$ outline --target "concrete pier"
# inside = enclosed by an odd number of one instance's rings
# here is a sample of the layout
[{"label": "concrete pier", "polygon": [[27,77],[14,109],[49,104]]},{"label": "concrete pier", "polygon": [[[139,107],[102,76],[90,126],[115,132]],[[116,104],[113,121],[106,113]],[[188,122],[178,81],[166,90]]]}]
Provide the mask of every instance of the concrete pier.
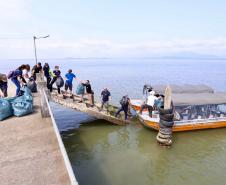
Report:
[{"label": "concrete pier", "polygon": [[[22,117],[12,117],[0,122],[0,185],[67,185],[72,184],[65,162],[52,122],[51,118],[42,118],[40,106],[40,97],[38,93],[34,95],[34,102],[35,110],[32,114]],[[10,85],[10,90],[9,94],[12,96],[15,93],[14,86]]]}]

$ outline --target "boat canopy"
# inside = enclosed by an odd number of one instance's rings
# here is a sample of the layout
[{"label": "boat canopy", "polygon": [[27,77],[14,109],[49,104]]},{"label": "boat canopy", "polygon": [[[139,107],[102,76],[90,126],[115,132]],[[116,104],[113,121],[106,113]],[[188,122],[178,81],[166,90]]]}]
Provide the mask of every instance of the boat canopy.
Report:
[{"label": "boat canopy", "polygon": [[[205,93],[214,93],[214,89],[213,89],[210,87],[206,85],[192,85],[188,84],[180,85],[170,84],[171,89],[172,87],[172,91],[173,95],[175,93],[183,94],[184,93],[190,94]],[[153,88],[154,91],[158,93],[163,94],[165,93],[166,85],[154,85]]]},{"label": "boat canopy", "polygon": [[[172,98],[174,105],[175,106],[204,105],[209,105],[226,104],[226,91],[225,93],[221,92],[215,92],[212,88],[205,85],[190,85],[187,84],[183,85],[169,85],[172,89]],[[157,86],[153,86],[153,90],[157,93],[164,94],[165,89],[167,85],[155,85]]]},{"label": "boat canopy", "polygon": [[172,94],[172,99],[175,107],[176,106],[180,106],[195,105],[213,105],[226,104],[226,93],[198,93],[194,94],[190,93],[185,93],[183,94]]}]

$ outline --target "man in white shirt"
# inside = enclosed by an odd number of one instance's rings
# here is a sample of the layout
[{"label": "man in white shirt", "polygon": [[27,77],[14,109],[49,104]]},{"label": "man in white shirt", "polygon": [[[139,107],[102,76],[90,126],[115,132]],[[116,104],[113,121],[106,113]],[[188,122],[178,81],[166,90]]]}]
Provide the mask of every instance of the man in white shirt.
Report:
[{"label": "man in white shirt", "polygon": [[140,114],[142,114],[143,109],[146,109],[147,108],[149,112],[149,116],[152,117],[152,113],[154,104],[157,99],[159,99],[155,96],[155,92],[153,90],[151,91],[150,91],[148,96],[147,99],[146,103],[144,103],[141,107]]}]

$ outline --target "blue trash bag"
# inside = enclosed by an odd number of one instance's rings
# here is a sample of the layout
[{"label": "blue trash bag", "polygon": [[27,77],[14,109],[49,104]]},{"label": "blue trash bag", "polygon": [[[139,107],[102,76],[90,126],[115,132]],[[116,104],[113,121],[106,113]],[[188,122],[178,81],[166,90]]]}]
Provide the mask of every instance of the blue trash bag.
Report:
[{"label": "blue trash bag", "polygon": [[4,120],[4,119],[13,115],[13,113],[11,105],[9,101],[5,99],[1,98],[0,99],[0,121]]},{"label": "blue trash bag", "polygon": [[85,93],[85,89],[83,84],[79,83],[76,89],[76,94],[79,95],[83,95]]},{"label": "blue trash bag", "polygon": [[12,108],[13,110],[13,114],[18,117],[19,117],[29,114],[33,112],[33,98],[31,94],[31,91],[26,87],[23,89],[24,93],[22,96],[18,97],[17,97],[13,100],[11,102]]}]

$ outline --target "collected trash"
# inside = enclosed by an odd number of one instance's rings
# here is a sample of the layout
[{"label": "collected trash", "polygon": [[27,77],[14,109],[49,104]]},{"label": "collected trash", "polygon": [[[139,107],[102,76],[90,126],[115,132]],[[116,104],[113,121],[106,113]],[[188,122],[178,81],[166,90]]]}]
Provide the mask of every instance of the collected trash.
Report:
[{"label": "collected trash", "polygon": [[56,81],[56,85],[59,89],[60,88],[64,86],[64,81],[62,77],[58,77]]},{"label": "collected trash", "polygon": [[22,96],[18,97],[15,98],[11,103],[13,111],[13,113],[14,115],[19,117],[22,116],[26,115],[33,112],[33,99],[31,93],[31,91],[27,88],[29,87],[25,87],[24,90],[24,94]]},{"label": "collected trash", "polygon": [[31,77],[27,83],[27,87],[31,90],[32,93],[36,93],[37,91],[37,85],[34,79],[32,78]]},{"label": "collected trash", "polygon": [[5,99],[1,98],[0,101],[0,121],[4,120],[4,119],[13,115],[13,113],[11,105],[9,101]]},{"label": "collected trash", "polygon": [[13,115],[20,117],[29,114],[33,112],[33,98],[31,94],[31,92],[28,87],[24,87],[23,91],[24,91],[23,95],[18,97],[14,97],[5,99],[0,99],[0,121],[4,120],[4,119]]}]

